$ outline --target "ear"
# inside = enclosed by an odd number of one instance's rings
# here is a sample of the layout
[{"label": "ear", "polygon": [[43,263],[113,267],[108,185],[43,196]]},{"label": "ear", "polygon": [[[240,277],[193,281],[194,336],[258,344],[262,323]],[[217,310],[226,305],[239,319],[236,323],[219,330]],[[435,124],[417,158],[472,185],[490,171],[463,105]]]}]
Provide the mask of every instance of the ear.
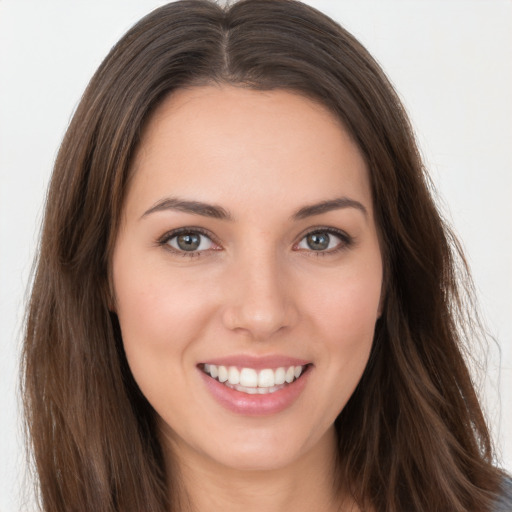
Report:
[{"label": "ear", "polygon": [[103,287],[103,293],[104,299],[107,305],[108,310],[112,313],[117,314],[117,309],[115,293],[112,280],[109,274],[107,281]]},{"label": "ear", "polygon": [[117,311],[115,306],[115,302],[114,301],[110,302],[109,300],[108,304],[108,308],[111,313],[117,314]]},{"label": "ear", "polygon": [[113,294],[109,294],[107,301],[107,305],[110,312],[113,313],[117,314],[117,308],[115,296]]},{"label": "ear", "polygon": [[387,292],[386,294],[386,288],[385,280],[383,280],[379,302],[378,306],[377,315],[377,319],[380,319],[382,315],[385,304]]}]

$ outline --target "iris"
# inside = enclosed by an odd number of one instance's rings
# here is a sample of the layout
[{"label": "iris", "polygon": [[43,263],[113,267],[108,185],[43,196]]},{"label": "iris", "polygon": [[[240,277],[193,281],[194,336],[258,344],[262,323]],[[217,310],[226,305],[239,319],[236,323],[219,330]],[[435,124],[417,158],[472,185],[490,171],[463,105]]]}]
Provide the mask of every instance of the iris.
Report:
[{"label": "iris", "polygon": [[200,245],[201,241],[201,235],[196,233],[184,233],[176,237],[176,242],[179,248],[184,251],[194,251],[198,249]]},{"label": "iris", "polygon": [[330,241],[330,237],[328,233],[312,233],[307,236],[306,242],[309,248],[316,251],[324,250],[328,248]]}]

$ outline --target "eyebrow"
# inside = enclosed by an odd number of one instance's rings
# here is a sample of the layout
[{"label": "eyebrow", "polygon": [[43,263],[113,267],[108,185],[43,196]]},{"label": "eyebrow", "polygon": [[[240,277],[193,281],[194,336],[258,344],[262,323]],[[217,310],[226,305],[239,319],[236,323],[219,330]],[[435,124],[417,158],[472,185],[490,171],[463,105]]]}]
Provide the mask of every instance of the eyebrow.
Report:
[{"label": "eyebrow", "polygon": [[220,206],[209,204],[203,202],[180,199],[181,198],[168,197],[159,201],[145,212],[141,217],[142,218],[155,212],[170,210],[174,210],[197,215],[223,220],[233,220],[233,218],[229,212]]},{"label": "eyebrow", "polygon": [[360,211],[367,217],[368,213],[364,205],[358,201],[345,197],[341,197],[306,206],[301,208],[293,214],[292,219],[297,220],[301,220],[309,217],[326,213],[330,211],[347,208],[354,208]]},{"label": "eyebrow", "polygon": [[[220,206],[197,201],[187,200],[174,197],[168,197],[159,201],[142,214],[141,218],[156,212],[170,210],[180,211],[186,213],[208,217],[222,220],[233,221],[234,217],[227,210]],[[347,208],[354,208],[360,211],[367,217],[368,213],[364,205],[358,201],[345,197],[341,197],[305,206],[298,210],[291,216],[292,220],[302,220],[309,217],[326,213],[330,211]]]}]

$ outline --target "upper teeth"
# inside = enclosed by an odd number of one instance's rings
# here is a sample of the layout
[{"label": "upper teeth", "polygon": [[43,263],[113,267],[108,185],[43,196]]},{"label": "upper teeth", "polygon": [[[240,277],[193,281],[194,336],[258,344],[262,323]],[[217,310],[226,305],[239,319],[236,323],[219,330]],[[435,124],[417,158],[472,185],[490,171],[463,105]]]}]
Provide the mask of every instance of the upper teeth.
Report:
[{"label": "upper teeth", "polygon": [[259,371],[252,368],[243,368],[239,369],[233,366],[228,367],[220,365],[204,364],[203,370],[213,378],[217,379],[221,382],[228,382],[232,385],[239,385],[248,388],[271,388],[285,383],[290,383],[301,375],[305,367],[299,366],[280,367],[276,369],[263,369]]}]

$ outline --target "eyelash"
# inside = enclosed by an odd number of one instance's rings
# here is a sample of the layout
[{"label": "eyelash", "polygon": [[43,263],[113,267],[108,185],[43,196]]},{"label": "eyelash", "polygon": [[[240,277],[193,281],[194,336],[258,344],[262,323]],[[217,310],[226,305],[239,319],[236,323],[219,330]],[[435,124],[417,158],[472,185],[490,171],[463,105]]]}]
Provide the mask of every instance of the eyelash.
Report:
[{"label": "eyelash", "polygon": [[[193,258],[205,255],[206,251],[181,251],[170,246],[169,243],[172,239],[184,234],[199,234],[211,240],[213,244],[220,245],[215,239],[210,232],[198,227],[187,227],[185,228],[181,228],[165,233],[157,242],[158,245],[163,247],[174,254],[185,257]],[[212,250],[218,250],[217,248]]]},{"label": "eyelash", "polygon": [[[328,250],[319,251],[303,249],[297,249],[297,252],[307,253],[316,257],[324,257],[336,254],[351,247],[354,242],[354,238],[343,231],[330,227],[316,227],[302,235],[299,241],[293,246],[295,247],[303,241],[308,236],[319,234],[324,234],[333,235],[340,239],[340,243],[335,248]],[[215,245],[220,245],[210,232],[198,227],[187,227],[169,231],[156,241],[158,245],[173,253],[185,257],[193,258],[206,255],[209,250],[197,251],[187,251],[175,249],[169,245],[170,241],[182,234],[198,234],[207,238]],[[215,251],[220,249],[211,249]]]},{"label": "eyelash", "polygon": [[321,227],[321,226],[312,229],[302,235],[298,243],[293,245],[295,247],[300,243],[308,236],[319,234],[324,234],[333,235],[340,240],[339,244],[334,248],[327,250],[317,251],[310,249],[299,250],[299,252],[307,253],[308,256],[323,257],[332,256],[350,248],[354,243],[354,238],[341,230],[330,227]]}]

